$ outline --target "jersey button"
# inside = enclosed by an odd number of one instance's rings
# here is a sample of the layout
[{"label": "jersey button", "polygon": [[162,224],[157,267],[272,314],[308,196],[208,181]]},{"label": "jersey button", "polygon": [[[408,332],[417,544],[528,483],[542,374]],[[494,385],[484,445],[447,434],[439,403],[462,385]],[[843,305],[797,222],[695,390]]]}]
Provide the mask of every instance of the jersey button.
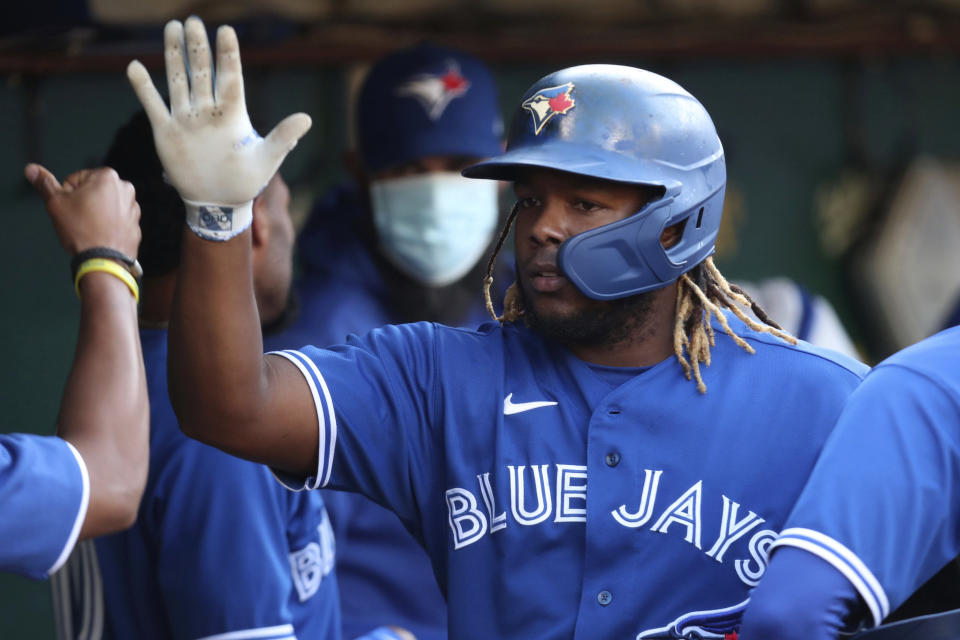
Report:
[{"label": "jersey button", "polygon": [[598,603],[602,606],[608,606],[612,601],[612,595],[608,590],[603,590],[598,593],[597,598]]},{"label": "jersey button", "polygon": [[621,457],[619,453],[615,451],[609,453],[605,456],[605,460],[606,464],[610,467],[615,467],[620,463]]},{"label": "jersey button", "polygon": [[608,414],[611,415],[617,415],[621,414],[621,410],[620,409],[616,407],[611,407],[613,408],[608,409]]}]

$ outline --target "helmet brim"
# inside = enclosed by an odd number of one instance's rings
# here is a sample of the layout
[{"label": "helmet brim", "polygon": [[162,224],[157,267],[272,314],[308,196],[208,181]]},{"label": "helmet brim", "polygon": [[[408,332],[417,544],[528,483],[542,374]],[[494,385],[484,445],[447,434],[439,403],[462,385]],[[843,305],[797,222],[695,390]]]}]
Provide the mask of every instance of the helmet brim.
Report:
[{"label": "helmet brim", "polygon": [[470,166],[462,171],[463,176],[469,178],[515,181],[518,176],[531,169],[548,169],[608,181],[632,184],[669,187],[674,182],[665,167],[656,163],[632,158],[616,152],[563,142],[553,142],[536,146],[509,150],[501,155]]}]

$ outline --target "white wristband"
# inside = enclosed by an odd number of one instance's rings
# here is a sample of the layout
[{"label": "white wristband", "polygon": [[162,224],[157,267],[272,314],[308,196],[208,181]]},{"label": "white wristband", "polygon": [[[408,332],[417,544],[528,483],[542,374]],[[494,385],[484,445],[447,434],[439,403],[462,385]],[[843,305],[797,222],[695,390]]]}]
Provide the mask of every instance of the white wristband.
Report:
[{"label": "white wristband", "polygon": [[206,240],[221,242],[226,241],[238,235],[248,228],[252,222],[252,201],[237,205],[227,205],[193,202],[184,200],[186,211],[186,222],[190,229],[197,235]]}]

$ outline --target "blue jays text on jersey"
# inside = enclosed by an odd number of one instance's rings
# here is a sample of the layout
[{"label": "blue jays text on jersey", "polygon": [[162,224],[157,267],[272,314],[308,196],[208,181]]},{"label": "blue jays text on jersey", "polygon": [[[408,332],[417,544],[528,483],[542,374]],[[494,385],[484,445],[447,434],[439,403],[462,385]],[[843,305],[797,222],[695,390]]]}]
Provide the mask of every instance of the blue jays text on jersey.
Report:
[{"label": "blue jays text on jersey", "polygon": [[731,326],[754,346],[756,355],[746,355],[729,340],[718,340],[707,376],[710,392],[701,396],[671,357],[619,385],[564,349],[520,326],[487,324],[475,332],[422,323],[385,327],[326,350],[311,348],[280,353],[303,373],[314,397],[319,427],[318,469],[306,484],[358,491],[391,508],[427,550],[449,602],[449,629],[454,637],[547,638],[630,637],[664,627],[688,613],[726,609],[741,603],[763,570],[763,552],[782,525],[847,397],[867,368],[860,363],[804,345],[794,348],[768,335],[754,333],[731,316]]},{"label": "blue jays text on jersey", "polygon": [[872,625],[876,625],[930,577],[960,553],[960,441],[960,327],[944,331],[894,355],[877,365],[848,403],[775,547],[790,546],[811,552],[832,565],[849,580],[868,607]]},{"label": "blue jays text on jersey", "polygon": [[[455,551],[510,526],[532,526],[544,523],[586,523],[587,487],[587,469],[585,465],[556,464],[552,465],[532,465],[528,473],[526,465],[508,465],[505,476],[509,478],[509,508],[499,513],[489,473],[477,474],[478,493],[482,498],[483,508],[472,490],[459,487],[448,489],[445,494],[448,510],[448,519]],[[751,509],[745,515],[739,504],[722,494],[722,518],[718,529],[708,527],[708,534],[716,534],[714,542],[705,541],[703,516],[703,479],[699,480],[669,504],[657,509],[658,488],[663,471],[643,469],[644,479],[633,505],[622,504],[608,514],[611,520],[623,527],[665,534],[673,527],[673,533],[722,564],[727,551],[735,541],[753,532],[746,550],[749,556],[735,560],[733,565],[741,582],[750,587],[755,586],[766,565],[767,551],[777,535],[776,531],[760,527],[766,520]]]},{"label": "blue jays text on jersey", "polygon": [[58,570],[67,559],[75,544],[85,518],[90,494],[89,478],[85,464],[79,452],[68,442],[58,437],[26,434],[5,434],[0,436],[0,551],[0,569],[37,579],[44,578]]}]

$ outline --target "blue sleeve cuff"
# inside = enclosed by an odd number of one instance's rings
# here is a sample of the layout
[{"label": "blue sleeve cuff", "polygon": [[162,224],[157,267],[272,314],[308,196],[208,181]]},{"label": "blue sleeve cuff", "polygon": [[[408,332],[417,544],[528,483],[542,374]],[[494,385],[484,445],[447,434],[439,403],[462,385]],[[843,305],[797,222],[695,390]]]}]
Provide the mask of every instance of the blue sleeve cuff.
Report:
[{"label": "blue sleeve cuff", "polygon": [[814,530],[803,528],[788,528],[783,531],[771,547],[771,552],[778,547],[792,547],[806,551],[825,561],[846,578],[855,589],[868,608],[872,618],[872,626],[878,626],[890,613],[890,604],[886,593],[879,581],[861,559],[843,544],[824,534]]},{"label": "blue sleeve cuff", "polygon": [[64,441],[76,460],[79,468],[82,482],[82,489],[81,500],[75,520],[68,538],[58,558],[47,572],[48,577],[59,570],[65,563],[70,555],[77,541],[80,531],[85,520],[90,498],[90,484],[88,470],[80,453],[70,442]]},{"label": "blue sleeve cuff", "polygon": [[846,577],[833,566],[816,555],[794,548],[783,548],[775,554],[766,572],[752,594],[742,622],[738,640],[766,640],[773,637],[779,640],[835,640],[851,614],[861,608],[855,588]]},{"label": "blue sleeve cuff", "polygon": [[284,358],[293,364],[303,375],[312,395],[317,414],[318,426],[318,462],[315,475],[304,478],[273,470],[274,475],[281,484],[288,489],[296,491],[322,488],[329,482],[337,438],[337,426],[332,399],[325,380],[314,362],[300,351],[291,350],[269,352],[268,354]]}]

